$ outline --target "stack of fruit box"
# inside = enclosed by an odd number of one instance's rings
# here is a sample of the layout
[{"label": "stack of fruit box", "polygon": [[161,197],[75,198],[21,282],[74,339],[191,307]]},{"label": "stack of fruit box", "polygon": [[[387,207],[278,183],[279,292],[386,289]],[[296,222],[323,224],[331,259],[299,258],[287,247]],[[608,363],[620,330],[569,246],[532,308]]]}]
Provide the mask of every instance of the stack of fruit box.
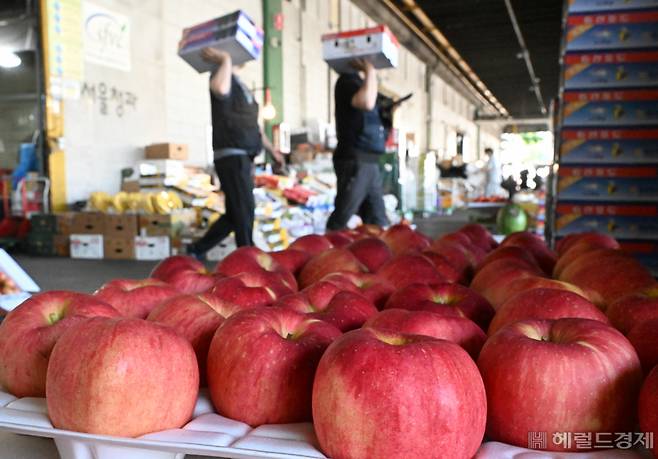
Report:
[{"label": "stack of fruit box", "polygon": [[75,217],[75,212],[62,212],[55,214],[57,218],[57,225],[56,232],[53,238],[54,251],[56,256],[65,257],[70,257],[70,237],[73,227],[73,221]]},{"label": "stack of fruit box", "polygon": [[30,255],[41,256],[52,256],[56,255],[54,243],[54,237],[57,231],[57,217],[53,214],[33,214],[30,218],[30,231],[27,237],[26,244],[27,251]]},{"label": "stack of fruit box", "polygon": [[104,229],[103,248],[104,258],[109,259],[135,259],[135,238],[138,234],[138,219],[137,214],[131,213],[124,213],[120,214],[104,214]]},{"label": "stack of fruit box", "polygon": [[207,47],[219,49],[228,53],[231,57],[234,65],[239,65],[259,57],[263,46],[264,35],[263,30],[256,26],[252,19],[242,11],[239,10],[233,13],[196,25],[184,30],[179,56],[200,73],[213,70],[216,65],[203,59],[200,52]]},{"label": "stack of fruit box", "polygon": [[95,259],[102,259],[104,254],[104,234],[105,219],[103,214],[99,212],[74,212],[72,219],[69,238],[70,244],[70,258]]},{"label": "stack of fruit box", "polygon": [[182,249],[182,240],[191,229],[198,226],[199,213],[197,208],[184,208],[175,210],[166,215],[152,214],[144,214],[139,216],[139,236],[135,239],[136,249],[136,258],[139,260],[155,260],[167,257],[173,251],[180,252]]},{"label": "stack of fruit box", "polygon": [[658,0],[570,0],[565,23],[560,112],[557,140],[559,168],[557,175],[557,196],[554,234],[559,238],[576,231],[597,231],[609,234],[620,240],[625,248],[636,253],[652,269],[658,272]]}]

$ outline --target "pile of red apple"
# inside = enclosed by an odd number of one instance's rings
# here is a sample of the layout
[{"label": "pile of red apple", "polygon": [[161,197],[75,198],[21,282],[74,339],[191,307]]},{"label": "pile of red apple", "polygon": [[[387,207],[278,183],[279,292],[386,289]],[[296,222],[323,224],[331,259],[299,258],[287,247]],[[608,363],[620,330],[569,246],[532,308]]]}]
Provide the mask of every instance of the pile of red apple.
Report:
[{"label": "pile of red apple", "polygon": [[270,253],[254,248],[238,248],[210,271],[191,257],[175,256],[162,261],[147,280],[111,280],[92,295],[57,290],[34,296],[8,315],[0,327],[0,385],[17,397],[46,397],[49,415],[55,428],[129,437],[182,426],[190,420],[200,387],[207,386],[217,413],[252,425],[313,421],[321,449],[333,459],[473,458],[484,438],[527,448],[529,433],[548,433],[547,451],[569,451],[577,447],[552,442],[553,433],[609,433],[637,431],[638,416],[642,432],[658,432],[658,307],[658,284],[644,267],[621,250],[616,240],[598,233],[575,234],[560,240],[553,252],[540,237],[526,232],[511,234],[499,245],[483,227],[473,224],[433,241],[405,224],[383,229],[368,225],[352,230],[301,237],[286,250]]}]

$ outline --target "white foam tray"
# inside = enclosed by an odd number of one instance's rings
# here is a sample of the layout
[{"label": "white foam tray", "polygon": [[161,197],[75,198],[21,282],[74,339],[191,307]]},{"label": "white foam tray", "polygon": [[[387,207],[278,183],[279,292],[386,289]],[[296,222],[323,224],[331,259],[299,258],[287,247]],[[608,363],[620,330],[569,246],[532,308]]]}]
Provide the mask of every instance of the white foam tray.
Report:
[{"label": "white foam tray", "polygon": [[0,392],[0,429],[16,433],[49,438],[53,438],[62,459],[182,459],[186,453],[235,459],[254,459],[258,458],[287,459],[326,458],[318,448],[312,424],[307,423],[280,425],[268,425],[252,428],[246,424],[225,418],[216,414],[206,393],[202,393],[197,401],[192,421],[180,429],[173,429],[149,434],[134,439],[81,433],[53,428],[47,414],[45,398],[27,398],[17,399],[8,393]]},{"label": "white foam tray", "polygon": [[[45,398],[26,398],[18,399],[7,393],[0,391],[0,429],[15,433],[54,439],[58,451],[62,459],[183,459],[186,454],[192,454],[233,459],[311,459],[326,458],[319,448],[312,424],[308,423],[277,425],[266,425],[255,428],[215,414],[207,392],[202,392],[197,401],[192,420],[181,429],[174,429],[148,434],[138,438],[128,438],[86,434],[54,428],[48,418]],[[650,457],[641,452],[613,450],[584,453],[550,453],[514,447],[496,442],[486,442],[473,459],[642,459]]]}]

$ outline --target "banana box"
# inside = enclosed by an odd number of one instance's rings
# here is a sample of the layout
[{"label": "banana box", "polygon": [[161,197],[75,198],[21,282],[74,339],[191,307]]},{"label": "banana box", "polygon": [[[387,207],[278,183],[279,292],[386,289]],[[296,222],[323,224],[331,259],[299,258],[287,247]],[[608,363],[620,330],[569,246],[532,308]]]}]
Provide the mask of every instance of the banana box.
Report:
[{"label": "banana box", "polygon": [[658,129],[631,129],[627,130],[585,129],[563,129],[561,133],[560,152],[560,164],[567,165],[589,163],[595,162],[599,165],[636,164],[658,164]]},{"label": "banana box", "polygon": [[566,52],[579,51],[634,50],[648,49],[658,47],[658,11],[635,11],[626,13],[584,14],[571,14],[567,19],[567,34],[565,48]]},{"label": "banana box", "polygon": [[560,200],[579,201],[605,201],[658,202],[658,167],[560,167],[558,174],[558,195]]},{"label": "banana box", "polygon": [[572,13],[599,12],[604,12],[628,10],[637,10],[654,8],[658,8],[658,0],[569,0],[569,12]]},{"label": "banana box", "polygon": [[608,234],[618,239],[628,239],[647,240],[658,239],[658,204],[624,204],[605,202],[560,202],[556,207],[556,228],[558,236],[565,236],[571,233],[578,232],[594,231]]},{"label": "banana box", "polygon": [[566,90],[581,89],[614,89],[658,87],[658,51],[647,52],[589,53],[567,54],[564,58],[564,86]]},{"label": "banana box", "polygon": [[586,127],[590,126],[603,127],[613,126],[618,127],[633,127],[658,126],[658,90],[603,91],[566,91],[563,96],[562,115],[562,126],[567,127]]}]

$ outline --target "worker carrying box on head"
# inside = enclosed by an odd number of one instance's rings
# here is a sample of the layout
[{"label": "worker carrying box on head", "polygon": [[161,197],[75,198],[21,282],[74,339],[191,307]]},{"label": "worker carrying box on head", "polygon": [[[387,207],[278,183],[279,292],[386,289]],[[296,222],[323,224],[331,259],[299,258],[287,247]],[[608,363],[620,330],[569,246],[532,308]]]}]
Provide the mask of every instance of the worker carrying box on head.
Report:
[{"label": "worker carrying box on head", "polygon": [[234,234],[238,246],[254,246],[253,229],[255,210],[255,201],[253,193],[254,181],[252,175],[254,157],[265,148],[279,164],[284,162],[279,150],[275,149],[259,125],[259,105],[253,92],[242,80],[239,75],[242,64],[258,57],[263,45],[263,33],[244,12],[238,11],[230,15],[201,24],[185,30],[179,43],[178,54],[200,72],[210,71],[209,85],[212,132],[213,161],[225,199],[225,213],[213,223],[204,236],[187,247],[188,254],[202,259],[206,253],[226,238],[230,233]]},{"label": "worker carrying box on head", "polygon": [[324,61],[340,74],[335,87],[335,108],[337,144],[333,157],[334,168],[337,179],[337,191],[334,211],[327,221],[327,231],[344,229],[352,215],[359,215],[364,223],[382,226],[389,225],[383,200],[382,179],[379,162],[392,128],[392,116],[394,108],[400,104],[379,94],[376,68],[382,69],[396,67],[398,60],[398,43],[395,37],[386,26],[329,34],[322,36]]},{"label": "worker carrying box on head", "polygon": [[206,48],[218,49],[228,53],[231,57],[233,65],[239,65],[258,58],[263,46],[264,33],[243,11],[239,10],[233,13],[184,29],[178,55],[200,73],[214,70],[215,66],[203,58],[202,50]]}]

